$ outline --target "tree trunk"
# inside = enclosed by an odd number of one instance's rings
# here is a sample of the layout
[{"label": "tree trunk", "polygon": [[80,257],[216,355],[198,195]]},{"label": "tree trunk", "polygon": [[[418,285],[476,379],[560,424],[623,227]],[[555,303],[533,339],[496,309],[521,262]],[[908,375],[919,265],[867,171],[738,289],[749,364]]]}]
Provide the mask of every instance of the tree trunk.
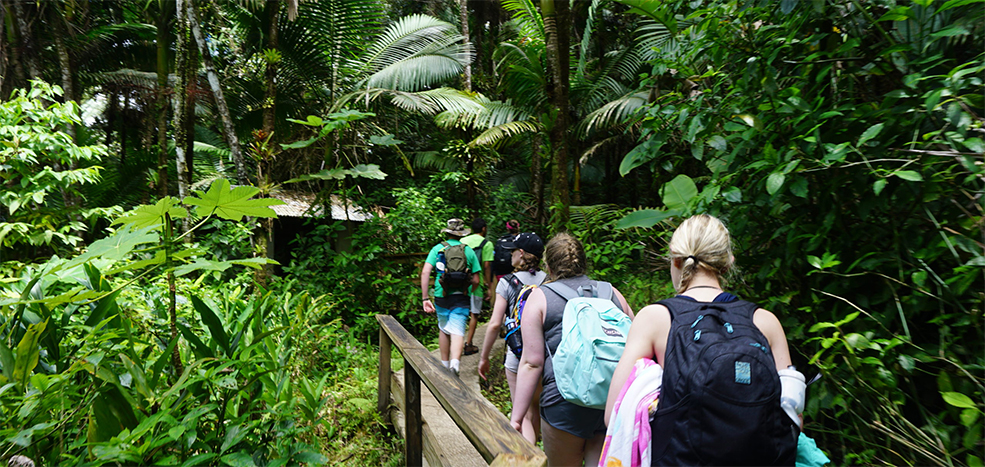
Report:
[{"label": "tree trunk", "polygon": [[186,109],[189,103],[190,86],[188,69],[193,61],[189,58],[188,24],[185,4],[186,0],[177,0],[176,5],[175,67],[177,82],[175,87],[174,110],[174,138],[175,144],[178,198],[183,200],[188,193],[186,158],[187,144],[190,137],[186,120],[188,116]]},{"label": "tree trunk", "polygon": [[3,2],[4,15],[3,13],[4,32],[6,39],[5,47],[9,47],[10,57],[10,62],[13,66],[13,80],[8,79],[8,73],[4,73],[2,92],[0,99],[6,99],[15,87],[23,86],[26,82],[26,78],[21,51],[17,44],[19,44],[19,38],[15,24],[13,9],[9,2]]},{"label": "tree trunk", "polygon": [[207,74],[209,84],[219,112],[230,148],[231,156],[235,164],[238,183],[245,186],[249,184],[239,140],[220,84],[218,75],[214,68],[210,52],[201,31],[197,9],[193,0],[187,0],[186,6],[189,26],[191,30]]},{"label": "tree trunk", "polygon": [[567,223],[570,215],[570,201],[568,181],[568,146],[567,141],[569,108],[568,93],[569,61],[569,27],[568,23],[569,11],[568,1],[541,0],[541,5],[547,42],[546,46],[549,82],[547,89],[555,119],[550,132],[550,145],[553,151],[552,204],[559,206],[551,222],[555,231],[561,231]]},{"label": "tree trunk", "polygon": [[[459,0],[461,30],[466,46],[468,46],[470,42],[468,6],[468,0]],[[472,78],[471,61],[465,65],[463,76],[464,86],[465,91],[472,92]]]},{"label": "tree trunk", "polygon": [[31,30],[26,16],[25,7],[29,3],[25,3],[18,0],[13,0],[11,3],[13,7],[14,17],[16,22],[20,40],[21,50],[20,58],[26,66],[27,76],[28,79],[38,79],[42,78],[41,71],[40,61],[35,43],[33,31]]},{"label": "tree trunk", "polygon": [[544,225],[546,217],[544,211],[544,181],[542,171],[542,161],[543,141],[544,133],[538,132],[533,135],[532,161],[531,164],[531,194],[535,203],[534,208],[533,218],[535,225]]},{"label": "tree trunk", "polygon": [[[277,90],[276,86],[277,64],[274,60],[267,60],[265,75],[266,83],[263,112],[263,122],[262,127],[265,138],[274,132],[276,120],[276,106]],[[278,22],[280,6],[280,2],[276,1],[267,3],[268,34],[267,37],[267,50],[278,50]]]},{"label": "tree trunk", "polygon": [[156,108],[157,114],[157,148],[158,158],[157,175],[158,193],[161,198],[168,195],[169,189],[167,135],[168,104],[170,93],[168,80],[170,71],[168,55],[171,41],[170,30],[174,13],[174,2],[167,0],[162,0],[159,4],[160,10],[156,20],[157,32],[156,36],[157,68]]}]

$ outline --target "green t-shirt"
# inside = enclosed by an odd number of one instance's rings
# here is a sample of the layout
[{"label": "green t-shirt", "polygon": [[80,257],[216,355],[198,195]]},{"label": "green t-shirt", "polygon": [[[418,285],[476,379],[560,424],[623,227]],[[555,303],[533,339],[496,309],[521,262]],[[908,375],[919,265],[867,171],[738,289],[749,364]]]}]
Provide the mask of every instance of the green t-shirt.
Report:
[{"label": "green t-shirt", "polygon": [[[471,247],[477,253],[480,258],[480,263],[491,262],[494,258],[494,246],[492,241],[487,241],[483,247],[481,252],[478,252],[479,245],[485,240],[484,237],[478,234],[472,234],[461,239],[461,242]],[[484,286],[485,286],[484,277],[480,278],[480,283],[479,287],[471,289],[471,296],[483,296]]]},{"label": "green t-shirt", "polygon": [[[435,297],[438,298],[445,296],[440,283],[440,277],[444,272],[437,269],[438,255],[445,247],[441,242],[431,249],[425,261],[433,266],[437,272],[437,279],[435,282]],[[479,260],[474,251],[470,248],[465,248],[465,254],[472,273],[480,273],[482,269]],[[450,246],[463,243],[455,239],[450,239],[445,241]]]}]

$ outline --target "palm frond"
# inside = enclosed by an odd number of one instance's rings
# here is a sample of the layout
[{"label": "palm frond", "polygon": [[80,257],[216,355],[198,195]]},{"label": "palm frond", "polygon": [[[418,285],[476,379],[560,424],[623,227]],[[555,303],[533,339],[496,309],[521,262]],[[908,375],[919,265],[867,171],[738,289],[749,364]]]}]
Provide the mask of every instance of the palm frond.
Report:
[{"label": "palm frond", "polygon": [[477,106],[459,111],[453,110],[444,111],[435,118],[436,125],[443,128],[468,128],[485,130],[497,126],[528,119],[533,115],[527,108],[515,106],[512,102],[489,101],[485,96],[478,95],[475,100]]},{"label": "palm frond", "polygon": [[386,88],[401,91],[413,91],[424,89],[433,84],[458,76],[464,68],[462,64],[463,59],[467,61],[468,53],[459,46],[459,50],[448,49],[434,54],[409,57],[384,68],[373,74],[367,81],[368,87]]},{"label": "palm frond", "polygon": [[413,154],[413,166],[422,169],[432,169],[444,172],[453,171],[462,168],[461,160],[454,157],[448,156],[438,151],[427,151],[425,152],[418,152]]},{"label": "palm frond", "polygon": [[539,121],[533,120],[524,120],[509,122],[495,126],[486,130],[469,143],[470,146],[495,146],[514,136],[527,133],[535,133],[544,130],[543,126]]},{"label": "palm frond", "polygon": [[[458,73],[471,60],[472,51],[454,25],[426,15],[412,15],[400,19],[388,27],[370,46],[366,53],[359,58],[360,66],[369,78],[369,87],[385,87],[402,90],[414,90],[408,84],[421,85],[403,74],[395,71],[396,65],[419,57],[432,55],[442,57],[458,63]],[[450,65],[443,62],[440,69],[433,75],[438,79],[444,79]],[[409,74],[421,77],[428,76],[422,69]],[[417,64],[424,63],[418,60]]]},{"label": "palm frond", "polygon": [[634,91],[618,99],[612,101],[592,112],[579,122],[576,131],[580,137],[584,137],[593,132],[603,128],[607,128],[626,123],[627,119],[631,118],[639,109],[644,107],[647,103],[648,95],[648,91]]},{"label": "palm frond", "polygon": [[543,19],[535,4],[530,0],[503,0],[501,4],[502,8],[512,14],[512,21],[513,25],[518,31],[520,37],[532,38],[542,41],[546,41],[546,34]]}]

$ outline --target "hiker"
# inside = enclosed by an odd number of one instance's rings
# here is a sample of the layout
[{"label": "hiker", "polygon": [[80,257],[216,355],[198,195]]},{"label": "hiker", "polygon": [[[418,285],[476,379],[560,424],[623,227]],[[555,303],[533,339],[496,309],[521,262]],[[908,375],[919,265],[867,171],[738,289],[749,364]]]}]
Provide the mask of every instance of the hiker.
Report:
[{"label": "hiker", "polygon": [[519,221],[512,219],[506,222],[507,233],[497,239],[494,249],[494,257],[492,265],[492,271],[497,282],[504,276],[513,272],[512,258],[512,254],[511,250],[504,248],[503,245],[513,241],[519,233]]},{"label": "hiker", "polygon": [[[612,303],[630,318],[634,315],[622,294],[609,284],[592,280],[587,275],[587,259],[582,243],[569,234],[561,233],[548,242],[543,253],[550,281],[533,290],[528,299],[521,319],[523,351],[519,364],[511,424],[518,431],[522,430],[523,417],[532,403],[538,382],[543,384],[540,400],[541,430],[544,449],[550,466],[594,465],[598,462],[605,433],[604,410],[582,407],[566,400],[558,389],[552,360],[558,357],[557,349],[562,339],[562,324],[566,300],[559,292],[544,289],[556,283],[575,290],[605,286]],[[545,358],[545,339],[549,351],[553,357]],[[578,378],[584,375],[563,375],[570,378]]]},{"label": "hiker", "polygon": [[[524,286],[540,286],[548,276],[539,267],[544,248],[542,239],[534,233],[520,233],[514,241],[506,243],[505,247],[511,252],[511,262],[515,271],[501,278],[496,286],[496,297],[492,315],[487,325],[485,337],[478,367],[478,373],[484,380],[489,370],[489,354],[506,316],[507,311],[515,308]],[[537,388],[532,398],[530,406],[523,417],[520,433],[529,441],[535,445],[539,435],[540,422],[539,409],[539,388]],[[516,383],[519,360],[516,349],[507,347],[504,367],[512,401],[516,392]]]},{"label": "hiker", "polygon": [[[788,371],[791,361],[784,332],[780,323],[772,313],[749,302],[742,301],[722,289],[722,276],[732,269],[734,262],[728,230],[717,218],[703,214],[686,219],[675,231],[669,244],[670,274],[677,296],[641,309],[631,328],[622,357],[612,378],[606,408],[606,421],[619,424],[612,416],[614,404],[640,358],[655,358],[663,371],[659,398],[650,423],[650,454],[653,465],[794,465],[799,429],[781,407],[780,370]],[[803,382],[800,395],[803,402]]]},{"label": "hiker", "polygon": [[[479,282],[480,263],[473,250],[459,240],[470,233],[462,219],[454,218],[447,221],[447,227],[440,231],[446,235],[446,240],[434,246],[430,251],[422,267],[420,281],[424,313],[437,313],[439,334],[439,346],[442,365],[452,370],[457,377],[460,367],[460,360],[463,349],[466,325],[470,311],[469,286],[477,286]],[[430,274],[437,267],[437,279],[434,286],[434,302],[429,297]]]},{"label": "hiker", "polygon": [[470,289],[470,317],[463,355],[471,355],[477,353],[479,349],[473,344],[473,339],[483,302],[485,297],[484,290],[488,290],[488,299],[492,304],[493,285],[492,264],[494,252],[494,245],[485,238],[487,231],[486,221],[482,217],[477,217],[471,222],[472,234],[461,239],[461,242],[471,247],[480,260],[482,268],[482,280],[478,287],[474,286]]}]

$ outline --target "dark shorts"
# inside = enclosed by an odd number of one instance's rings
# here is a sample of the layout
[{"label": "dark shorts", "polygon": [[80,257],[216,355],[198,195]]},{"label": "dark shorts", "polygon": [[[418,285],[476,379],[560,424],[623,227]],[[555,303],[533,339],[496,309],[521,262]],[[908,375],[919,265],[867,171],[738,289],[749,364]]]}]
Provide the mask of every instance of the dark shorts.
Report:
[{"label": "dark shorts", "polygon": [[566,401],[562,401],[556,404],[546,407],[540,407],[541,419],[553,427],[583,439],[590,439],[600,434],[605,434],[606,428],[604,421],[604,410],[587,408],[576,405]]}]

